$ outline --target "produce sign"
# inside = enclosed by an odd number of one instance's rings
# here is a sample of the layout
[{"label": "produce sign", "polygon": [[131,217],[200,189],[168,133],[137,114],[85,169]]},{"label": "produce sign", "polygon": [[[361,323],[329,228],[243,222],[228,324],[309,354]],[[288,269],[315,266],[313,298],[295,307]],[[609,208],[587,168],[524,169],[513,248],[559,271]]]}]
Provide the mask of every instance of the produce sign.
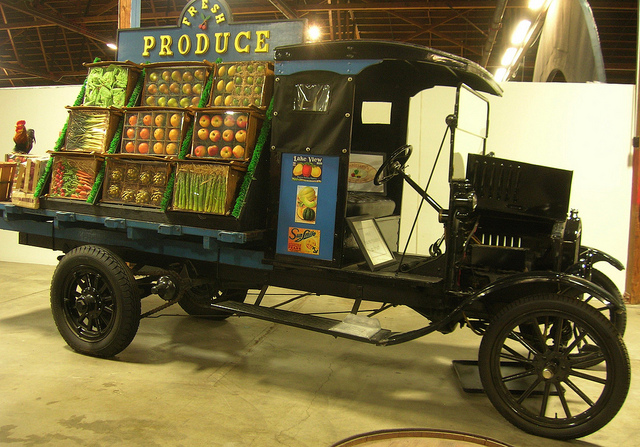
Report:
[{"label": "produce sign", "polygon": [[125,115],[121,153],[151,155],[162,155],[177,156],[180,150],[181,141],[187,126],[191,121],[191,116],[185,110],[177,108],[169,109],[130,108],[125,110]]},{"label": "produce sign", "polygon": [[159,63],[157,64],[149,64],[145,69],[145,83],[142,104],[146,106],[171,107],[197,107],[209,74],[212,68],[211,64],[189,65],[182,65]]},{"label": "produce sign", "polygon": [[273,91],[274,72],[272,64],[267,62],[245,62],[243,63],[235,63],[219,64],[217,71],[217,75],[214,81],[214,89],[211,96],[210,105],[216,107],[222,106],[233,107],[250,107],[267,108]]},{"label": "produce sign", "polygon": [[97,152],[106,152],[113,136],[119,124],[120,112],[112,108],[86,107],[68,107],[70,115],[68,125],[65,145],[63,150],[68,151]]},{"label": "produce sign", "polygon": [[263,117],[251,111],[233,111],[221,109],[202,109],[196,111],[192,147],[191,158],[210,158],[232,160],[248,160],[251,156],[259,130],[262,125]]},{"label": "produce sign", "polygon": [[229,214],[233,203],[240,180],[244,174],[244,169],[230,164],[180,162],[176,170],[173,203],[173,210],[216,214],[223,215]]},{"label": "produce sign", "polygon": [[52,175],[49,193],[49,197],[56,198],[65,198],[86,200],[93,186],[97,173],[103,162],[102,158],[96,156],[81,154],[68,154],[52,153],[54,159],[53,164]]},{"label": "produce sign", "polygon": [[159,207],[162,201],[171,169],[169,162],[130,160],[121,158],[117,156],[108,156],[106,163],[106,180],[103,187],[103,202],[108,202],[128,204],[143,206]]},{"label": "produce sign", "polygon": [[134,88],[138,78],[140,70],[138,67],[127,63],[119,63],[108,62],[102,63],[85,64],[89,67],[84,99],[82,105],[87,106],[109,107],[111,106],[119,108],[126,106],[129,98]]}]

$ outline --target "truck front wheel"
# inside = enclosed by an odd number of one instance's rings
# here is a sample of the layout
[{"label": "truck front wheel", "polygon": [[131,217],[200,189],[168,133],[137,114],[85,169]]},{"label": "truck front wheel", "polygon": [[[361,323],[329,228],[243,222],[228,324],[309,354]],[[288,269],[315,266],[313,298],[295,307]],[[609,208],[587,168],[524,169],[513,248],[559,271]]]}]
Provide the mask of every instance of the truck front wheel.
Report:
[{"label": "truck front wheel", "polygon": [[61,259],[54,272],[51,285],[51,307],[54,320],[60,334],[70,347],[80,353],[97,357],[111,357],[125,349],[133,340],[139,325],[141,307],[134,278],[131,271],[122,259],[107,249],[97,246],[86,245],[73,249]]},{"label": "truck front wheel", "polygon": [[627,352],[619,332],[602,314],[588,304],[572,298],[551,294],[526,297],[507,306],[497,314],[483,337],[479,352],[479,372],[487,395],[497,410],[510,422],[527,432],[540,436],[559,439],[571,439],[589,435],[607,424],[623,405],[630,386],[630,364]]}]

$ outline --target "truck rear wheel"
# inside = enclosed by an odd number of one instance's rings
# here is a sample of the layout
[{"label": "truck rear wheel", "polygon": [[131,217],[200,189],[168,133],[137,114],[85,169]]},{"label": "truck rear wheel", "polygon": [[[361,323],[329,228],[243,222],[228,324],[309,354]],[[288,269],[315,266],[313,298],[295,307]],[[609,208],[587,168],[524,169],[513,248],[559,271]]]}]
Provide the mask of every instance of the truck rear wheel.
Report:
[{"label": "truck rear wheel", "polygon": [[183,310],[192,316],[216,320],[223,320],[232,315],[232,313],[218,310],[211,307],[211,304],[214,299],[220,301],[227,300],[239,302],[244,302],[248,291],[247,289],[228,289],[220,290],[210,283],[188,289],[180,299],[178,303]]},{"label": "truck rear wheel", "polygon": [[509,422],[531,434],[558,439],[571,439],[586,436],[600,429],[614,417],[625,401],[630,384],[630,364],[628,355],[620,334],[607,318],[588,304],[573,298],[550,294],[543,294],[522,299],[507,306],[498,313],[483,337],[479,352],[479,367],[482,383],[487,395],[495,407]]},{"label": "truck rear wheel", "polygon": [[126,348],[134,338],[139,325],[141,306],[134,278],[131,271],[122,259],[107,249],[97,246],[86,245],[73,249],[62,258],[54,272],[51,285],[51,308],[54,320],[60,334],[70,347],[80,353],[97,357],[112,357]]}]

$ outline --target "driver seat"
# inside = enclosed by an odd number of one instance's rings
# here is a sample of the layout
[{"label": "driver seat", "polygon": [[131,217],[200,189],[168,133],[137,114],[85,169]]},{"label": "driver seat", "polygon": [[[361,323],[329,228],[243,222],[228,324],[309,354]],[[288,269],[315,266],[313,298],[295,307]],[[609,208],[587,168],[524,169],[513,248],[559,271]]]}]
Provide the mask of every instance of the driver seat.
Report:
[{"label": "driver seat", "polygon": [[380,193],[374,193],[349,191],[347,197],[347,206],[346,213],[347,217],[361,216],[368,215],[374,218],[382,217],[392,215],[396,206],[395,202]]}]

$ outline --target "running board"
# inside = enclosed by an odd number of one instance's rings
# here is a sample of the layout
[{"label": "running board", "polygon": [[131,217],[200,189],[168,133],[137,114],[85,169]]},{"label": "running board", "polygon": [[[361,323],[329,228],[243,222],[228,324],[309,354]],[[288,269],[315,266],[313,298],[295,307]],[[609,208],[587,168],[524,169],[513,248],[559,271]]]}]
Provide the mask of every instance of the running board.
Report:
[{"label": "running board", "polygon": [[380,328],[379,320],[349,313],[343,321],[284,310],[231,301],[213,303],[212,308],[232,312],[238,314],[318,332],[340,337],[376,344],[386,339],[391,335],[391,331]]}]

